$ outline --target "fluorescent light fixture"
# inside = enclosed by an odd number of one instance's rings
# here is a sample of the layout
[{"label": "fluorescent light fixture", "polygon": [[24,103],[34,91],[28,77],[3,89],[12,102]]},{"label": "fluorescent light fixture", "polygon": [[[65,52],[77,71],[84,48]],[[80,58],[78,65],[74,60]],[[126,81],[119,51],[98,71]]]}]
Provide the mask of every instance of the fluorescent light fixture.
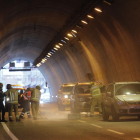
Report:
[{"label": "fluorescent light fixture", "polygon": [[88,18],[93,19],[95,18],[91,15],[87,15]]},{"label": "fluorescent light fixture", "polygon": [[76,34],[72,32],[72,34],[74,37],[78,37],[75,35]]},{"label": "fluorescent light fixture", "polygon": [[50,56],[53,54],[49,53],[47,54]]},{"label": "fluorescent light fixture", "polygon": [[67,36],[72,37],[74,36],[70,33],[68,33]]},{"label": "fluorescent light fixture", "polygon": [[66,43],[66,41],[62,40],[61,41],[65,43]]},{"label": "fluorescent light fixture", "polygon": [[97,12],[101,12],[103,11],[99,8],[94,8]]},{"label": "fluorescent light fixture", "polygon": [[55,45],[56,48],[60,48],[60,46],[59,45]]},{"label": "fluorescent light fixture", "polygon": [[63,46],[63,44],[61,43],[57,43],[61,46]]},{"label": "fluorescent light fixture", "polygon": [[65,37],[63,37],[67,40],[69,40],[69,38]]},{"label": "fluorescent light fixture", "polygon": [[56,48],[54,48],[54,50],[59,50]]},{"label": "fluorescent light fixture", "polygon": [[83,20],[81,20],[82,23],[87,24],[88,24],[87,21]]},{"label": "fluorescent light fixture", "polygon": [[72,30],[73,33],[77,33],[77,31],[76,30]]}]

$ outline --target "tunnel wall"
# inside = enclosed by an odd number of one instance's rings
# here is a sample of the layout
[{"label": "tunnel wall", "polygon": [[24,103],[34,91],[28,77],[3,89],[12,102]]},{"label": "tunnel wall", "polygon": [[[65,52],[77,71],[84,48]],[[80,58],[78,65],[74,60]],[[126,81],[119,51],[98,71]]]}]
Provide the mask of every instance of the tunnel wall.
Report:
[{"label": "tunnel wall", "polygon": [[[83,82],[88,81],[85,76],[88,73],[92,73],[95,81],[100,81],[107,86],[109,82],[116,81],[140,81],[140,54],[139,56],[140,50],[140,29],[139,25],[140,19],[139,21],[140,15],[139,17],[140,10],[138,5],[140,5],[140,1],[137,0],[133,1],[123,1],[116,1],[112,6],[104,5],[102,7],[104,11],[101,13],[94,16],[96,16],[94,20],[90,21],[88,25],[84,26],[84,28],[78,31],[78,37],[72,40],[64,46],[44,64],[40,68],[44,76],[50,85],[52,94],[57,94],[58,89],[60,88],[61,84],[69,82]],[[130,14],[130,10],[134,12]]]}]

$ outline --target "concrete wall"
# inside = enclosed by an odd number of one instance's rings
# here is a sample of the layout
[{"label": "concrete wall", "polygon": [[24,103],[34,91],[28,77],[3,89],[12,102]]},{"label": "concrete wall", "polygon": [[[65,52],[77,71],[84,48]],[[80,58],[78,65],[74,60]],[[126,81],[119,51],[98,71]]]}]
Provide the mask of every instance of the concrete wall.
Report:
[{"label": "concrete wall", "polygon": [[85,76],[88,73],[92,73],[96,81],[100,81],[107,86],[109,82],[116,81],[131,81],[140,80],[140,46],[140,29],[139,25],[140,19],[140,7],[139,9],[140,1],[138,0],[133,1],[121,0],[115,2],[115,4],[111,6],[105,5],[102,7],[104,11],[96,16],[94,20],[91,21],[88,25],[84,26],[84,28],[80,30],[78,34],[78,38],[73,39],[71,42],[61,48],[53,57],[40,67],[40,69],[47,81],[51,88],[51,92],[54,94],[57,94],[57,90],[59,89],[60,85],[66,82],[81,82],[88,81]]}]

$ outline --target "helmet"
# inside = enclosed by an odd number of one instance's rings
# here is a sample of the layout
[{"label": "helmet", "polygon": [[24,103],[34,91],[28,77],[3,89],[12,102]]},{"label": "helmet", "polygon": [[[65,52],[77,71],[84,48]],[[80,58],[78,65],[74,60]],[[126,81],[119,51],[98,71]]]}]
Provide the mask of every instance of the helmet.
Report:
[{"label": "helmet", "polygon": [[10,89],[11,88],[11,84],[7,84],[7,87],[5,88]]},{"label": "helmet", "polygon": [[3,86],[2,82],[1,84],[0,82],[0,88],[4,87]]},{"label": "helmet", "polygon": [[36,89],[40,89],[39,90],[42,88],[38,85],[37,84]]}]

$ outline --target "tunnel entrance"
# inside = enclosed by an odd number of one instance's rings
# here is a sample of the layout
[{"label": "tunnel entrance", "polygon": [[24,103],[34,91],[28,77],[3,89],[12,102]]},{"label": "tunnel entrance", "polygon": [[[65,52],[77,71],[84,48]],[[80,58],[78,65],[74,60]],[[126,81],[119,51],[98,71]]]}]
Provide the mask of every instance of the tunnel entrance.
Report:
[{"label": "tunnel entrance", "polygon": [[40,85],[41,87],[41,96],[40,103],[43,103],[50,102],[50,91],[48,85],[46,85],[46,81],[44,77],[41,72],[40,72],[38,68],[32,67],[32,63],[22,60],[19,61],[17,60],[11,62],[6,64],[6,65],[1,68],[0,73],[0,82],[3,83],[3,91],[5,92],[7,90],[6,87],[7,84],[16,85],[21,85],[25,87],[26,88],[30,87],[33,88],[37,85]]}]

